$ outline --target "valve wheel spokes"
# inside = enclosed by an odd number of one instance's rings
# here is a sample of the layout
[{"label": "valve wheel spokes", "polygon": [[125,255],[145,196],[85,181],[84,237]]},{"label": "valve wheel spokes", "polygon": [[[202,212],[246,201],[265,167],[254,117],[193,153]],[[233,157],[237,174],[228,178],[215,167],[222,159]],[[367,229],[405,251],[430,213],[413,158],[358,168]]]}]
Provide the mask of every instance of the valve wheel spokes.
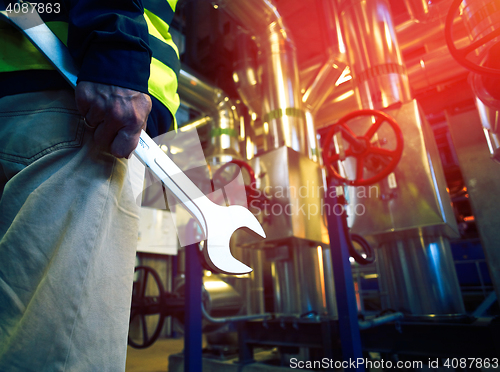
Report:
[{"label": "valve wheel spokes", "polygon": [[381,155],[393,158],[397,156],[398,156],[398,151],[394,150],[389,150],[378,147],[370,147],[368,151],[374,154]]},{"label": "valve wheel spokes", "polygon": [[368,139],[369,140],[371,140],[376,133],[380,128],[383,123],[385,122],[385,118],[383,117],[379,117],[376,121],[369,129],[365,134],[364,137]]},{"label": "valve wheel spokes", "polygon": [[364,169],[364,157],[359,157],[357,158],[356,171],[356,179],[363,179]]},{"label": "valve wheel spokes", "polygon": [[[340,181],[348,185],[355,186],[369,185],[380,181],[391,173],[397,165],[402,155],[404,143],[401,130],[392,117],[380,111],[366,109],[353,112],[340,119],[330,130],[326,135],[323,147],[324,151],[324,159],[326,167],[330,175]],[[378,147],[371,143],[371,140],[380,129],[384,123],[388,123],[395,134],[396,140],[396,150],[390,150]],[[350,180],[345,178],[340,175],[334,166],[337,161],[342,160],[348,157],[356,157],[355,180]],[[346,125],[349,121],[361,116],[371,116],[375,117],[375,123],[371,125],[364,135],[358,136]],[[364,178],[364,168],[369,164],[368,157],[375,157],[389,158],[375,176]],[[342,158],[337,152],[329,153],[332,151],[333,136],[340,132],[349,145]]]},{"label": "valve wheel spokes", "polygon": [[452,4],[448,13],[445,24],[445,38],[450,52],[457,62],[469,70],[478,74],[494,77],[500,77],[500,69],[492,68],[478,65],[467,59],[468,55],[477,49],[483,46],[492,40],[500,36],[500,29],[495,30],[489,34],[475,41],[466,47],[459,49],[455,46],[452,33],[454,17],[462,1],[463,0],[455,0]]},{"label": "valve wheel spokes", "polygon": [[[150,267],[144,266],[137,266],[134,271],[139,274],[139,280],[134,285],[132,300],[130,322],[131,323],[138,318],[141,331],[141,335],[140,339],[133,338],[129,330],[128,343],[132,347],[140,349],[149,347],[157,340],[163,327],[165,314],[165,305],[164,301],[165,293],[161,280],[157,272]],[[148,316],[153,316],[157,317],[156,325],[152,328],[154,329],[151,335],[148,329]],[[155,288],[154,295],[147,294],[148,289]],[[154,286],[148,286],[148,281],[153,278]]]}]

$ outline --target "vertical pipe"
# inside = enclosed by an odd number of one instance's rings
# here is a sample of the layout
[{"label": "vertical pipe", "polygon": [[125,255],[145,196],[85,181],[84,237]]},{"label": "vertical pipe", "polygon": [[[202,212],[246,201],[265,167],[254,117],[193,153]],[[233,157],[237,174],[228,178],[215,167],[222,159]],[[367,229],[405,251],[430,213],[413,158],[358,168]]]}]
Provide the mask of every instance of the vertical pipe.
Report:
[{"label": "vertical pipe", "polygon": [[285,146],[305,155],[309,153],[304,112],[301,99],[296,50],[289,32],[284,25],[282,18],[274,5],[269,0],[249,1],[228,0],[219,5],[234,18],[255,35],[261,51],[260,64],[262,68],[262,119],[268,129],[265,139],[267,143],[267,148],[272,149]]},{"label": "vertical pipe", "polygon": [[[326,203],[327,211],[331,212],[327,214],[328,226],[328,231],[330,239],[330,250],[332,257],[333,269],[335,286],[337,303],[339,331],[341,342],[343,360],[356,360],[359,358],[363,358],[360,333],[357,314],[358,314],[354,288],[354,284],[349,257],[348,246],[342,220],[346,215],[339,216],[332,212],[335,206],[338,202],[335,191],[332,191],[333,185],[329,185],[329,190],[326,196]],[[364,371],[364,365],[358,367],[357,371]],[[344,371],[356,370],[352,368],[344,368]]]},{"label": "vertical pipe", "polygon": [[252,45],[251,40],[247,32],[240,30],[237,37],[238,48],[237,49],[237,59],[234,64],[234,69],[233,78],[235,82],[236,88],[242,100],[251,112],[255,112],[259,117],[261,114],[262,91],[261,93],[262,84],[259,80],[256,63],[256,57],[252,53]]},{"label": "vertical pipe", "polygon": [[316,0],[317,8],[325,14],[319,21],[321,32],[325,34],[328,41],[328,59],[320,69],[316,77],[307,89],[301,99],[314,116],[328,97],[336,87],[336,83],[344,72],[347,66],[346,61],[346,49],[342,35],[336,1]]},{"label": "vertical pipe", "polygon": [[347,47],[348,60],[356,89],[363,108],[382,109],[399,102],[405,103],[411,100],[410,88],[406,71],[397,41],[388,1],[384,0],[341,0],[340,7],[343,34]]},{"label": "vertical pipe", "polygon": [[308,155],[308,147],[306,135],[305,119],[300,92],[296,49],[288,34],[281,22],[273,22],[267,29],[267,36],[262,39],[263,51],[262,59],[263,73],[263,121],[269,124],[269,133],[267,137],[270,148],[289,147],[300,153]]},{"label": "vertical pipe", "polygon": [[198,244],[193,244],[185,247],[186,252],[185,285],[185,316],[184,363],[184,372],[202,372],[202,316],[201,312],[202,292],[202,271]]}]

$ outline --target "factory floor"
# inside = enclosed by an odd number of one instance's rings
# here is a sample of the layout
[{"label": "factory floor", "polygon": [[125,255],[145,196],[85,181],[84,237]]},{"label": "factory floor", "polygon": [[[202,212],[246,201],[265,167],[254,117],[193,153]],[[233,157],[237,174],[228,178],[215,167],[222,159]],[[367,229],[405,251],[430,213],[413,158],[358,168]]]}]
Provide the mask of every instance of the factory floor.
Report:
[{"label": "factory floor", "polygon": [[[179,353],[183,352],[184,341],[182,338],[174,339],[169,338],[157,340],[151,347],[144,349],[135,349],[128,346],[126,372],[183,372],[183,357]],[[255,355],[255,359],[260,362],[242,367],[235,363],[236,359],[232,360],[221,361],[216,359],[204,359],[203,372],[287,372],[292,368],[279,367],[262,362],[270,357],[270,352],[263,352]],[[456,371],[452,368],[450,369],[442,366],[437,368],[431,368],[425,364],[422,368],[413,371],[426,372],[434,371],[437,372],[445,372]],[[499,371],[500,368],[482,368],[481,372]],[[373,368],[366,370],[369,372],[382,372],[382,368]],[[169,367],[169,355],[174,355],[170,360],[173,364]],[[405,369],[398,369],[402,371]]]},{"label": "factory floor", "polygon": [[[184,344],[183,338],[174,339],[168,338],[161,339],[160,337],[151,347],[144,349],[136,349],[128,347],[126,368],[125,372],[181,372],[184,370],[182,353]],[[233,357],[223,361],[218,358],[212,359],[210,358],[204,359],[203,371],[210,372],[287,372],[290,368],[279,367],[271,365],[259,363],[268,359],[272,353],[268,352],[259,352],[254,355],[256,362],[242,367],[235,363],[237,359],[236,355]],[[169,355],[173,355],[170,359],[171,365],[169,366]]]},{"label": "factory floor", "polygon": [[126,372],[168,372],[168,367],[169,355],[179,353],[183,351],[184,341],[182,338],[175,339],[169,338],[159,339],[150,347],[145,349],[135,349],[129,346],[127,353],[127,357]]},{"label": "factory floor", "polygon": [[[144,349],[136,349],[128,347],[127,355],[126,372],[183,372],[183,356],[179,353],[183,352],[184,340],[181,338],[174,339],[170,338],[159,338],[151,347]],[[248,365],[243,368],[236,364],[237,356],[233,358],[223,361],[217,358],[213,359],[204,359],[203,370],[209,372],[284,372],[289,371],[289,368],[279,367],[259,363],[255,363]],[[259,352],[254,355],[256,361],[262,361],[269,358],[271,352]],[[169,369],[169,355],[174,355],[170,360],[172,364]]]}]

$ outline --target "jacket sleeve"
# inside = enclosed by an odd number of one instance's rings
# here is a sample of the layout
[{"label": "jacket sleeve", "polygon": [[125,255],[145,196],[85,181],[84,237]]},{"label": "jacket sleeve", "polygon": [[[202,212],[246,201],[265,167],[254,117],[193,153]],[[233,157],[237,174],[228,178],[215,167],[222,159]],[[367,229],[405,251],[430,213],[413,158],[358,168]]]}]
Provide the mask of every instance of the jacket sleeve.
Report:
[{"label": "jacket sleeve", "polygon": [[68,46],[74,59],[81,66],[77,81],[88,81],[124,87],[148,94],[148,81],[150,72],[151,50],[148,45],[149,37],[147,25],[143,15],[142,0],[71,0],[70,5],[68,37]]}]

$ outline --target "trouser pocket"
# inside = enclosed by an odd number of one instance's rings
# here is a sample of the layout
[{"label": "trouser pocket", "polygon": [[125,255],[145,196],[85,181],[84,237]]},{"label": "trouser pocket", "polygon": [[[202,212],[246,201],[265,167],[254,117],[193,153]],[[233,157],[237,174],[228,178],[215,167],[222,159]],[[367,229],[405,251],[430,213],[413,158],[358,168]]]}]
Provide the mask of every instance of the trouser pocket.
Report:
[{"label": "trouser pocket", "polygon": [[60,90],[29,93],[3,97],[0,101],[0,198],[7,182],[23,169],[44,156],[61,149],[80,147],[82,145],[85,128],[82,116],[77,112],[73,90]]},{"label": "trouser pocket", "polygon": [[26,166],[54,151],[66,148],[77,147],[81,146],[84,129],[84,123],[76,108],[73,91],[60,90],[30,93],[4,97],[0,99],[0,159],[20,164]]}]

